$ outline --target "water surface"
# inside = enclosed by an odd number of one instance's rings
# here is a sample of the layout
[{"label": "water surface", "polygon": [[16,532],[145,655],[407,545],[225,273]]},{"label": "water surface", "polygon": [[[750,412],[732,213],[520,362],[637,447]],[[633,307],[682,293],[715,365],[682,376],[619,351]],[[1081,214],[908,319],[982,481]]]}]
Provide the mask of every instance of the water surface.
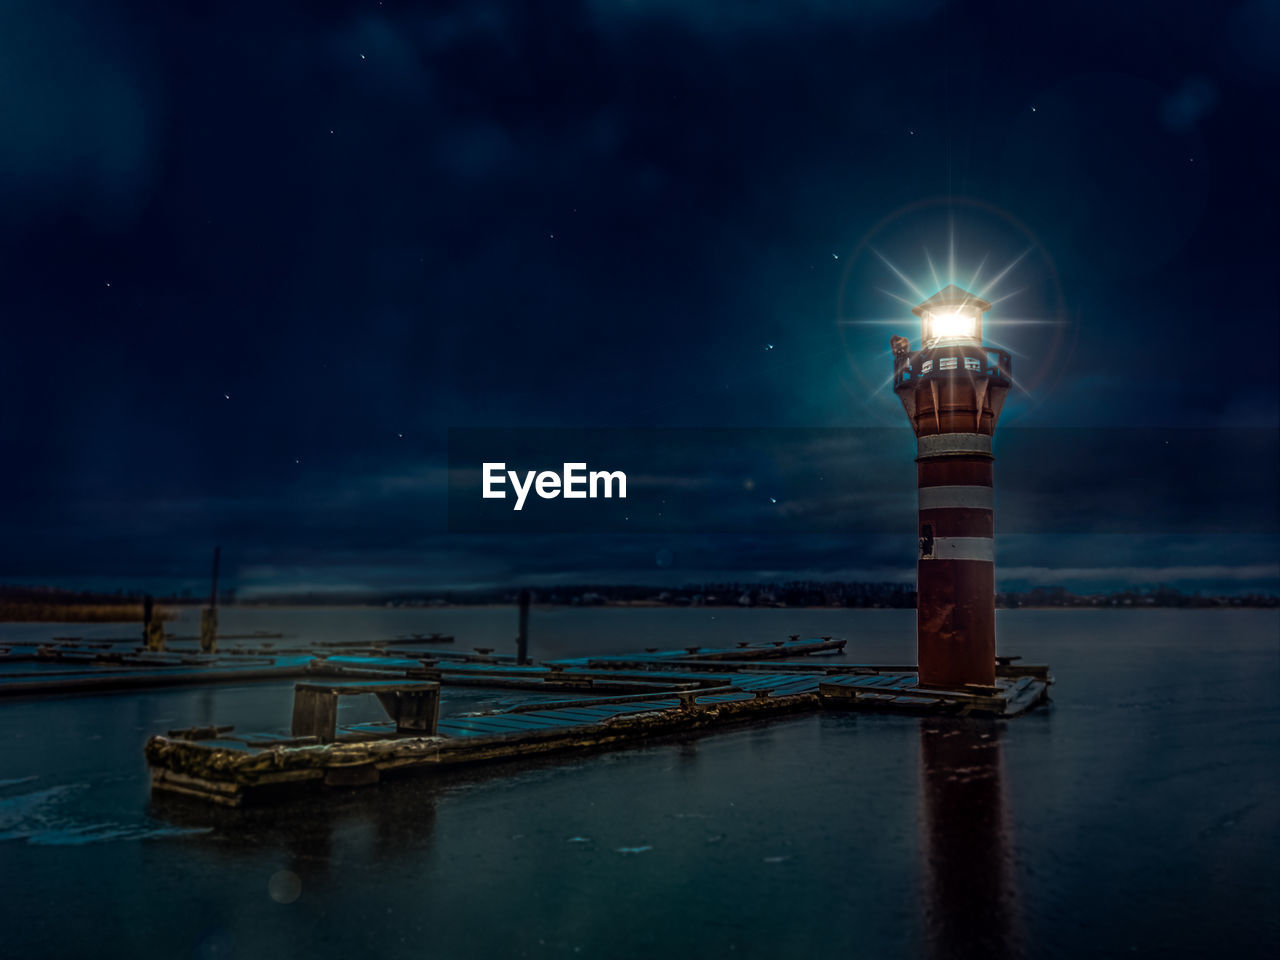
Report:
[{"label": "water surface", "polygon": [[[141,747],[147,736],[173,727],[218,722],[248,730],[288,728],[291,684],[279,682],[0,702],[0,855],[6,955],[126,957],[420,956],[459,957],[902,956],[1263,955],[1280,949],[1275,899],[1280,879],[1279,613],[1274,611],[1022,610],[999,613],[1000,651],[1054,664],[1053,707],[1007,724],[825,713],[604,753],[419,778],[242,813],[149,796]],[[849,660],[911,661],[913,613],[905,610],[535,609],[531,644],[538,657],[780,638],[792,633],[849,637]],[[460,646],[512,647],[515,613],[504,608],[450,609],[228,609],[221,618],[224,631],[285,630],[287,643],[436,631],[457,634]],[[1,640],[68,634],[118,636],[132,627],[0,624]],[[446,713],[510,703],[522,694],[461,689],[445,695]],[[379,716],[372,699],[344,704],[344,719]]]}]

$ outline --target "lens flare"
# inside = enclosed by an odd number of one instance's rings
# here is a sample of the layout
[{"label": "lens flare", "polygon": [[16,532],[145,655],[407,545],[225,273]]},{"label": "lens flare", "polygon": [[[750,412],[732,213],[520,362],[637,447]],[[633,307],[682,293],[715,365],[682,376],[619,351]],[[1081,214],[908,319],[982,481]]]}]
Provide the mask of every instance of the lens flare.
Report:
[{"label": "lens flare", "polygon": [[[881,397],[881,330],[908,337],[913,351],[945,341],[995,346],[1021,361],[1012,393],[1023,399],[1009,415],[1018,417],[1043,404],[1064,375],[1078,335],[1078,324],[1069,317],[1056,267],[1050,254],[1030,229],[1009,212],[976,199],[949,195],[923,198],[892,212],[873,225],[841,260],[844,264],[834,318],[843,344],[848,372],[865,392],[859,394],[867,413],[877,417],[897,417]],[[971,324],[965,308],[977,302],[983,307]],[[932,238],[933,244],[920,244],[923,237]],[[908,311],[921,319],[914,325]]]}]

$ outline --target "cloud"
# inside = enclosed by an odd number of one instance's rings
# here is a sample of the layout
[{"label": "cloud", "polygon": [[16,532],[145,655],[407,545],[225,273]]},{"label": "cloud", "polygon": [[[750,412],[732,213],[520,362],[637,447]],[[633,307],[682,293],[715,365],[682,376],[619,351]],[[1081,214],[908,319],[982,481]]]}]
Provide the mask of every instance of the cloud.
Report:
[{"label": "cloud", "polygon": [[1202,119],[1212,111],[1218,100],[1217,87],[1205,77],[1188,77],[1179,88],[1164,101],[1162,113],[1166,125],[1176,132],[1183,133],[1192,131]]},{"label": "cloud", "polygon": [[1280,45],[1280,3],[1275,0],[1255,0],[1238,6],[1231,14],[1227,24],[1227,34],[1230,47],[1230,58],[1232,65],[1247,68],[1272,81],[1280,70],[1280,61],[1274,53]]},{"label": "cloud", "polygon": [[942,0],[864,0],[855,4],[842,0],[761,0],[757,3],[738,0],[590,0],[590,7],[598,22],[610,26],[628,25],[646,19],[678,22],[700,31],[724,35],[732,31],[751,32],[768,31],[783,25],[790,27],[806,24],[888,22],[918,20],[929,16],[943,5]]},{"label": "cloud", "polygon": [[69,209],[108,221],[131,219],[138,209],[153,169],[152,123],[158,108],[153,88],[146,87],[137,58],[128,56],[130,38],[115,36],[94,18],[90,6],[71,12],[55,5],[22,2],[0,8],[0,192],[11,211],[31,215],[47,209]]}]

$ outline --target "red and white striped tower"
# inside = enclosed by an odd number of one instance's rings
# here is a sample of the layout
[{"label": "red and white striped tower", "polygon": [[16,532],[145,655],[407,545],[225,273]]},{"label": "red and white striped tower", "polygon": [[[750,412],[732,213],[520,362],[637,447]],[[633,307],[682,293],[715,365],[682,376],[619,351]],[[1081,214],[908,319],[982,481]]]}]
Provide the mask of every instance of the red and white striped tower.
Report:
[{"label": "red and white striped tower", "polygon": [[891,343],[895,361],[895,388],[917,436],[918,526],[919,543],[917,621],[919,683],[926,686],[953,687],[965,684],[992,685],[995,678],[995,612],[992,436],[1010,385],[1010,354],[982,343],[982,317],[991,304],[950,284],[912,310],[922,321],[922,350],[912,353],[905,337],[893,337]]}]

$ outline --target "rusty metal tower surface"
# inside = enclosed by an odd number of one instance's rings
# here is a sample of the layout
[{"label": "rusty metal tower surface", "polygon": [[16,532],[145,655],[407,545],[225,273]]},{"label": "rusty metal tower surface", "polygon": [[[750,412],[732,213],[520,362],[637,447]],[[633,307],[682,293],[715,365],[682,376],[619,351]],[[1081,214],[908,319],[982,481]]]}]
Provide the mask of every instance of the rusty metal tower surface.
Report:
[{"label": "rusty metal tower surface", "polygon": [[917,624],[919,683],[929,686],[992,685],[995,680],[995,627],[993,481],[992,437],[1011,382],[1010,354],[982,342],[983,315],[991,304],[954,285],[949,285],[912,309],[922,322],[922,348],[913,353],[906,337],[892,337],[896,390],[917,437],[918,534],[919,538]]}]

